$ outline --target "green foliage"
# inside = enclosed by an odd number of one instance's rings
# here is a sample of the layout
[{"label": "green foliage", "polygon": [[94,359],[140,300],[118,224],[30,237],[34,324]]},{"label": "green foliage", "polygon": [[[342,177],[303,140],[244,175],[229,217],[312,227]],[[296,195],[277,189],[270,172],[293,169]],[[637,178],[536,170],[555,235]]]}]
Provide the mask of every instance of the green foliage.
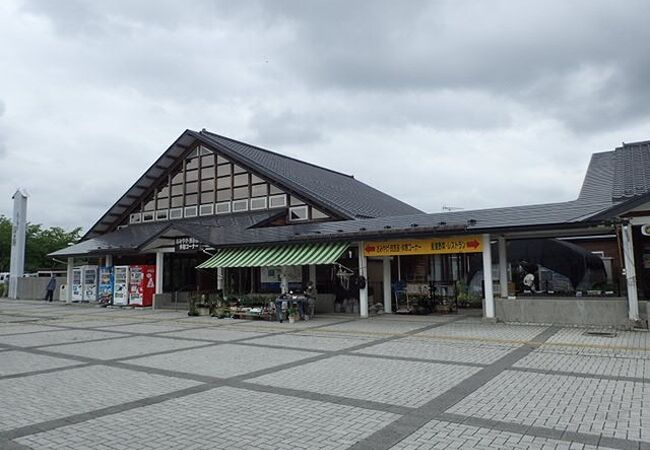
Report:
[{"label": "green foliage", "polygon": [[[47,254],[65,248],[71,244],[78,242],[82,228],[78,227],[68,232],[59,227],[44,228],[39,224],[28,224],[26,232],[26,240],[25,273],[34,272],[40,269],[44,269],[60,267],[61,264],[48,257]],[[0,272],[9,272],[11,244],[11,231],[12,227],[11,220],[4,216],[0,216]]]}]

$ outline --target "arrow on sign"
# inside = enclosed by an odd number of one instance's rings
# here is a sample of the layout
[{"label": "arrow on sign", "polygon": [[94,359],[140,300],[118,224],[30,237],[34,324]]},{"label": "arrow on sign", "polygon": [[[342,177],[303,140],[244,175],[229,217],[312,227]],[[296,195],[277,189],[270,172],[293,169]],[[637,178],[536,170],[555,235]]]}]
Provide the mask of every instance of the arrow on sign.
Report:
[{"label": "arrow on sign", "polygon": [[476,240],[472,240],[467,243],[467,247],[475,249],[479,247],[480,246],[480,242]]}]

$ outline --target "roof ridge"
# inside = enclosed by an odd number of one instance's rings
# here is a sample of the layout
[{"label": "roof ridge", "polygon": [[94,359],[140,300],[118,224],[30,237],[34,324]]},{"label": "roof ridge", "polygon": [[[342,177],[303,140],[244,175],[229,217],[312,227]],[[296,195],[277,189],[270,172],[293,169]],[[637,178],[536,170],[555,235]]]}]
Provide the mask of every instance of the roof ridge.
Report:
[{"label": "roof ridge", "polygon": [[646,145],[650,144],[650,140],[644,140],[646,141],[628,142],[622,142],[622,146],[617,148],[617,149],[621,149],[629,146]]},{"label": "roof ridge", "polygon": [[339,175],[354,179],[354,175],[347,174],[325,167],[312,163],[305,161],[276,152],[254,145],[212,132],[208,130],[204,128],[198,134],[205,134],[215,136],[239,144],[248,146],[257,150],[290,160],[303,164],[307,165]]}]

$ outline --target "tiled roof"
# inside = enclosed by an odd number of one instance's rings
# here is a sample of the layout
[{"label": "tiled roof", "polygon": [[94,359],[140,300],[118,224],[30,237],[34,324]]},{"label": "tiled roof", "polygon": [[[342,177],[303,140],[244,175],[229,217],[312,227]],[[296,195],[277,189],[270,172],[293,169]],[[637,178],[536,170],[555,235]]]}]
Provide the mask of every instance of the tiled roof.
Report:
[{"label": "tiled roof", "polygon": [[363,183],[350,176],[241,142],[203,130],[199,134],[210,143],[240,159],[244,159],[251,167],[273,179],[277,180],[317,202],[325,205],[330,209],[350,218],[395,216],[418,213],[422,211]]},{"label": "tiled roof", "polygon": [[650,141],[623,144],[613,152],[614,178],[612,190],[612,198],[616,201],[629,199],[650,192]]}]

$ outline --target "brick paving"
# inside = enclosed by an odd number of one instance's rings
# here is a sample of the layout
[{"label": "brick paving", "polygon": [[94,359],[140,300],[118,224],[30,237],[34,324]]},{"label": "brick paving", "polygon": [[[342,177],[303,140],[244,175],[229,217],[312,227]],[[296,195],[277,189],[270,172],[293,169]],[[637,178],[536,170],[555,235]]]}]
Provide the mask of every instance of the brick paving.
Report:
[{"label": "brick paving", "polygon": [[381,316],[365,320],[333,315],[293,324],[186,317],[185,312],[119,309],[2,299],[0,305],[0,448],[114,449],[203,448],[277,448],[432,449],[436,448],[571,449],[620,448],[650,449],[650,391],[646,375],[650,369],[650,332],[618,332],[615,337],[587,336],[584,329],[490,324],[470,316]]}]

